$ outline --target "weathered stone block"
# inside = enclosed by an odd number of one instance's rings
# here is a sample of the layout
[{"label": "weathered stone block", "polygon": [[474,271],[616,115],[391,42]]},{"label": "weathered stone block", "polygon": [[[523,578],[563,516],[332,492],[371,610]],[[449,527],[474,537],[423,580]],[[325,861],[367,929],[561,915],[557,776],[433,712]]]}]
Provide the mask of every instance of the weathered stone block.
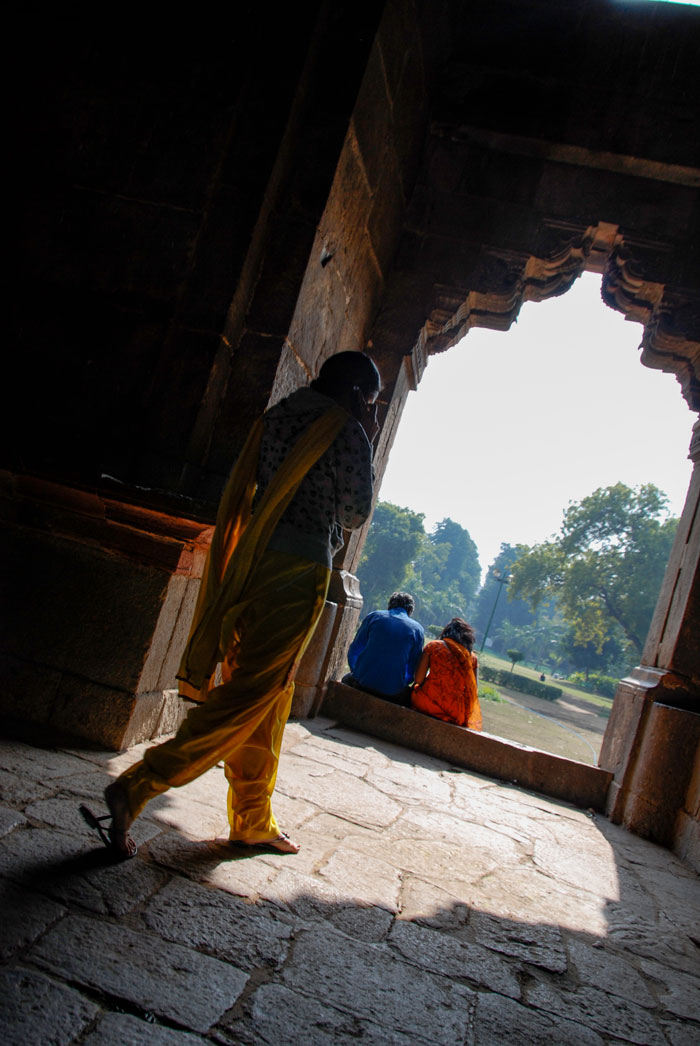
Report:
[{"label": "weathered stone block", "polygon": [[448,981],[412,964],[397,960],[386,945],[361,944],[317,925],[298,936],[292,959],[284,967],[284,984],[291,989],[303,992],[334,1008],[371,1021],[380,1012],[382,1016],[382,1025],[388,1030],[432,1041],[437,1026],[444,1046],[463,1044],[474,993],[459,983]]},{"label": "weathered stone block", "polygon": [[404,921],[397,921],[388,937],[388,944],[413,964],[437,974],[451,978],[463,978],[479,987],[519,1000],[521,996],[520,986],[513,971],[504,960],[483,946],[457,940],[449,935],[426,927],[416,926]]},{"label": "weathered stone block", "polygon": [[158,937],[72,915],[44,937],[30,952],[32,962],[90,988],[99,989],[148,1011],[173,1019],[187,1028],[204,1033],[236,1002],[247,981],[247,976],[237,968],[182,946],[164,942]]},{"label": "weathered stone block", "polygon": [[550,984],[538,983],[529,987],[525,997],[529,1005],[549,1013],[553,1016],[578,1023],[586,1028],[606,1034],[612,1029],[617,1036],[640,1046],[665,1046],[664,1037],[657,1022],[649,1012],[634,1004],[594,987],[584,986],[572,991],[556,991]]},{"label": "weathered stone block", "polygon": [[138,1046],[207,1046],[209,1040],[194,1034],[157,1025],[150,1021],[142,1020],[124,1013],[108,1013],[101,1019],[99,1025],[84,1039],[84,1046]]},{"label": "weathered stone block", "polygon": [[168,581],[165,572],[86,545],[26,531],[9,535],[8,554],[14,562],[25,562],[26,569],[12,576],[8,593],[14,612],[4,635],[5,648],[19,658],[67,672],[105,686],[133,692],[142,669]]},{"label": "weathered stone block", "polygon": [[32,943],[52,925],[57,922],[67,914],[67,910],[61,905],[40,895],[4,882],[0,888],[0,896],[3,914],[3,929],[0,938],[0,958],[4,963]]},{"label": "weathered stone block", "polygon": [[474,1022],[474,1042],[482,1046],[502,1046],[504,1039],[504,1028],[512,1042],[526,1043],[530,1046],[550,1046],[555,1041],[565,1042],[571,1046],[603,1046],[604,1040],[594,1031],[572,1020],[566,1020],[520,1004],[496,994],[481,993],[477,1001]]},{"label": "weathered stone block", "polygon": [[283,922],[270,906],[255,905],[210,887],[176,879],[152,900],[143,916],[146,927],[165,939],[204,952],[246,971],[258,968],[279,969],[286,959],[295,927],[292,921]]},{"label": "weathered stone block", "polygon": [[23,969],[5,969],[0,972],[0,1024],[6,1041],[14,1046],[38,1046],[42,1043],[51,1043],[55,1046],[67,1046],[74,1041],[99,1013],[99,1008],[93,1001],[84,997],[74,990],[51,980],[43,975]]}]

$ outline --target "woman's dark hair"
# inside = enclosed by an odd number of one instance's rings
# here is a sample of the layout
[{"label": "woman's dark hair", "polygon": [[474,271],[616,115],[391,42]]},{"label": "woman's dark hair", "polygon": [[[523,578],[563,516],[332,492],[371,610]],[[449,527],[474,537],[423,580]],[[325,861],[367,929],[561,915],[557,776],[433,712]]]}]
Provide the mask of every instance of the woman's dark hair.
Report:
[{"label": "woman's dark hair", "polygon": [[463,646],[470,651],[472,651],[475,639],[475,630],[462,618],[455,617],[444,627],[440,635],[439,639],[451,639]]},{"label": "woman's dark hair", "polygon": [[318,377],[310,384],[314,390],[334,398],[336,394],[342,394],[357,386],[366,397],[371,397],[381,390],[381,379],[378,369],[369,356],[362,352],[354,351],[344,351],[329,357],[322,365]]}]

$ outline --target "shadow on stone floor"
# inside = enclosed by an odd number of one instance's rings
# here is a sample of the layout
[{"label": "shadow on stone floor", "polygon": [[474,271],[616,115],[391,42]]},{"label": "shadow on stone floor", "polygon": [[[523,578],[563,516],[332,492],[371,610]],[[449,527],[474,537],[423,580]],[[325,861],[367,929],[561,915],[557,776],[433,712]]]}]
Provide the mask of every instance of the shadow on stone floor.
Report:
[{"label": "shadow on stone floor", "polygon": [[136,860],[115,864],[75,813],[85,794],[99,795],[103,779],[139,755],[8,748],[0,781],[5,812],[0,862],[5,928],[2,938],[3,1022],[13,1029],[13,1043],[255,1043],[469,1043],[631,1043],[688,1046],[700,1033],[700,986],[697,938],[700,898],[697,879],[669,853],[568,806],[325,723],[290,725],[280,770],[278,805],[305,845],[300,856],[231,853],[201,836],[226,800],[223,773],[215,770],[190,787],[169,793],[138,822],[140,850]]}]

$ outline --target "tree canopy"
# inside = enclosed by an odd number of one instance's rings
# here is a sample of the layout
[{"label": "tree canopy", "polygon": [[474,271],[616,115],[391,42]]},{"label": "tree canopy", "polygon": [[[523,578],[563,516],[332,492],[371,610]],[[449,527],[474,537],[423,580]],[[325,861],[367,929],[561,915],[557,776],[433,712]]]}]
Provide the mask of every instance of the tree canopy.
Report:
[{"label": "tree canopy", "polygon": [[415,616],[427,627],[431,625],[442,627],[452,616],[467,616],[479,583],[480,568],[476,546],[467,531],[459,524],[448,518],[442,520],[428,535],[423,528],[424,515],[380,500],[377,505],[357,572],[367,611],[385,607],[392,590],[407,588],[416,600]]},{"label": "tree canopy", "polygon": [[411,575],[412,562],[416,558],[426,536],[423,525],[424,515],[380,500],[376,506],[357,572],[360,582],[366,610],[384,609],[391,593],[406,586]]},{"label": "tree canopy", "polygon": [[535,609],[546,598],[553,598],[571,630],[573,642],[582,648],[591,643],[598,652],[620,632],[630,654],[641,655],[678,522],[668,517],[666,496],[652,483],[635,489],[619,484],[602,488],[566,509],[560,533],[548,541],[532,546],[518,546],[516,560],[512,567],[512,596],[526,598]]}]

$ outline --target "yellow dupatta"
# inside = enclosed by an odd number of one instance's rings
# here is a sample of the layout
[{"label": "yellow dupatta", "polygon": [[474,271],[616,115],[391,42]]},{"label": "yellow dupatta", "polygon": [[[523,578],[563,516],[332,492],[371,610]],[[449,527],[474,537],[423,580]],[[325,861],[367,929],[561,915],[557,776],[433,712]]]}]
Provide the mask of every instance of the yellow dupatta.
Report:
[{"label": "yellow dupatta", "polygon": [[177,675],[181,695],[203,701],[216,665],[224,654],[220,649],[222,625],[225,617],[228,624],[237,617],[246,605],[246,585],[278,522],[309,470],[329,447],[349,418],[346,410],[336,405],[325,412],[299,437],[266,489],[253,516],[252,504],[256,486],[257,466],[263,430],[263,417],[256,422],[232,471],[221,499],[211,546],[207,557],[190,632]]}]

